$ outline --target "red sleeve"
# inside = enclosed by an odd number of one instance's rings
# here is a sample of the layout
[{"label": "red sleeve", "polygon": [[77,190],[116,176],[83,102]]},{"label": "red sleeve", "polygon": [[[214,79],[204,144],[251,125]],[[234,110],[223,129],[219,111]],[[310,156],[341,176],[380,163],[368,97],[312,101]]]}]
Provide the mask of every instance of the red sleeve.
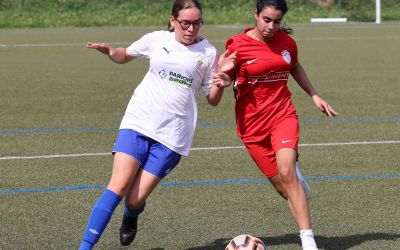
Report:
[{"label": "red sleeve", "polygon": [[230,50],[230,52],[234,52],[233,46],[234,40],[232,36],[231,38],[229,38],[226,42],[226,46],[225,46],[227,50]]},{"label": "red sleeve", "polygon": [[294,65],[298,63],[298,50],[296,42],[292,39],[290,39],[291,43],[292,51],[291,55],[292,53],[292,58],[293,62],[292,65]]}]

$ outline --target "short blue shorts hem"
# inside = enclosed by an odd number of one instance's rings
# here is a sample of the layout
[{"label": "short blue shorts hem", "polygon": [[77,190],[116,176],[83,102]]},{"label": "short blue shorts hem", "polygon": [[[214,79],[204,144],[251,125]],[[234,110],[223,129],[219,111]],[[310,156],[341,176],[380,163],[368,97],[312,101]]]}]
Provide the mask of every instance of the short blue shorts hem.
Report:
[{"label": "short blue shorts hem", "polygon": [[140,164],[142,169],[162,179],[170,172],[174,169],[181,159],[181,155],[173,151],[164,145],[153,139],[134,130],[128,129],[121,129],[118,134],[112,152],[114,153],[119,152],[127,154],[137,160]]}]

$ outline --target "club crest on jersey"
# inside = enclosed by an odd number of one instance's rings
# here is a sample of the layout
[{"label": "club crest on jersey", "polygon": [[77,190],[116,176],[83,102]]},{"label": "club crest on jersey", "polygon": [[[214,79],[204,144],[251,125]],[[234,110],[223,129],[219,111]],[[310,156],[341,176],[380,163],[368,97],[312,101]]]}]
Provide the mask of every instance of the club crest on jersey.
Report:
[{"label": "club crest on jersey", "polygon": [[287,50],[283,50],[281,53],[282,56],[284,60],[287,64],[290,64],[291,62],[291,58],[290,54]]}]

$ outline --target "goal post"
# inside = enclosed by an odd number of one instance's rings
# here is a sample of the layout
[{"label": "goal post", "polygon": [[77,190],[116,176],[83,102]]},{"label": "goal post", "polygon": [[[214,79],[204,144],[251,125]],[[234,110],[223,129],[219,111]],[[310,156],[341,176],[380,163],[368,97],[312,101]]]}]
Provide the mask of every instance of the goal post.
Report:
[{"label": "goal post", "polygon": [[[347,22],[349,18],[343,17],[342,16],[342,5],[344,1],[345,0],[337,0],[337,5],[339,17],[317,17],[319,18],[314,17],[310,18],[310,22],[314,23],[315,22]],[[381,0],[374,0],[375,2],[375,22],[376,24],[380,24],[382,20],[381,19]],[[370,14],[370,18],[372,17],[373,19],[373,10],[371,10]],[[369,2],[373,7],[373,2]]]},{"label": "goal post", "polygon": [[[348,19],[344,17],[342,17],[342,1],[344,0],[338,0],[337,3],[337,5],[339,17],[314,17],[310,18],[310,22],[313,23],[344,23],[348,21]],[[327,1],[321,1],[321,7],[323,3],[327,3],[333,5],[334,3],[334,1],[330,1],[326,0]]]},{"label": "goal post", "polygon": [[380,24],[381,22],[381,0],[376,0],[376,24]]}]

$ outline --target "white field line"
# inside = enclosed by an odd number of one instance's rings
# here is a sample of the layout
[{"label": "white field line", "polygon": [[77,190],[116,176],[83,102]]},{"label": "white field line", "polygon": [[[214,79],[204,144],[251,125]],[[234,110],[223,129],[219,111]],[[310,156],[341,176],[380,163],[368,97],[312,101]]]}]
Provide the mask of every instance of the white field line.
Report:
[{"label": "white field line", "polygon": [[[77,157],[100,156],[106,156],[111,155],[111,152],[104,153],[93,153],[71,154],[58,154],[52,155],[30,156],[12,156],[0,157],[0,160],[15,160],[38,159],[62,158],[73,157]],[[327,143],[323,143],[303,144],[299,144],[300,147],[308,147],[329,146],[335,146],[358,145],[362,145],[385,144],[400,144],[400,141],[372,141],[368,142],[366,141],[364,142],[349,142]],[[218,150],[239,149],[243,149],[243,146],[226,146],[224,147],[206,147],[192,148],[191,151],[201,151]]]},{"label": "white field line", "polygon": [[[356,37],[319,37],[299,38],[295,41],[336,41],[359,40],[399,40],[400,36],[378,36]],[[86,43],[32,43],[30,44],[0,44],[0,48],[15,47],[81,47],[85,47]],[[110,42],[110,44],[117,45],[128,45],[132,42],[126,41],[128,42]],[[219,39],[217,40],[213,40],[211,41],[217,43],[224,42],[227,40]]]},{"label": "white field line", "polygon": [[[0,47],[80,47],[84,48],[86,45],[86,43],[32,43],[30,44],[0,44]],[[124,45],[124,44],[128,45],[132,42],[112,42],[113,45]]]}]

